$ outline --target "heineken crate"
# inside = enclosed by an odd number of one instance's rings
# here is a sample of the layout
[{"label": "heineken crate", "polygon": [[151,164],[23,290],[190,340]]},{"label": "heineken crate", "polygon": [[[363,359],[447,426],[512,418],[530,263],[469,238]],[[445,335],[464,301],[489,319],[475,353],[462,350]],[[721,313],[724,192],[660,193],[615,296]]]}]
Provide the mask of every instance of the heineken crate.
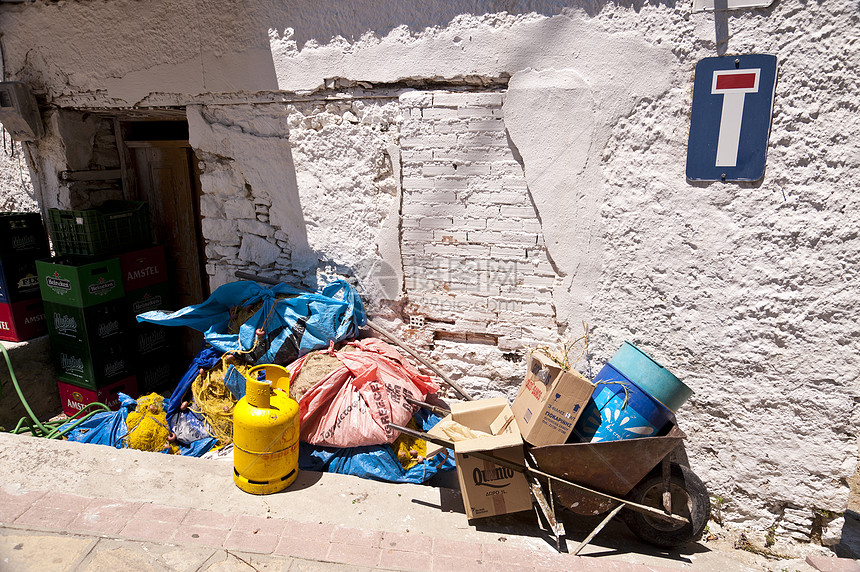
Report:
[{"label": "heineken crate", "polygon": [[139,397],[136,377],[132,375],[119,381],[98,389],[83,387],[59,379],[58,384],[59,393],[64,413],[71,417],[88,405],[95,402],[103,403],[113,410],[119,409],[120,405],[119,393],[123,393],[133,398]]},{"label": "heineken crate", "polygon": [[47,238],[40,213],[10,212],[0,212],[0,259],[9,256],[20,256],[26,254],[36,258],[43,258],[50,255]]},{"label": "heineken crate", "polygon": [[138,364],[145,365],[148,363],[152,356],[176,346],[176,335],[175,327],[164,326],[146,323],[141,323],[132,327],[132,333],[130,337],[131,342],[130,349],[135,352],[135,358]]},{"label": "heineken crate", "polygon": [[43,302],[39,298],[33,300],[10,303],[0,303],[0,340],[19,342],[28,340],[46,334],[46,322],[43,307]]},{"label": "heineken crate", "polygon": [[181,377],[179,370],[177,354],[171,349],[157,351],[150,356],[146,363],[138,367],[136,374],[139,390],[141,395],[153,392],[159,392],[164,389],[171,389],[177,386]]},{"label": "heineken crate", "polygon": [[0,258],[0,302],[9,303],[40,298],[39,280],[36,271],[35,258],[25,254]]},{"label": "heineken crate", "polygon": [[121,266],[124,290],[128,292],[141,288],[153,286],[167,282],[167,270],[164,246],[154,246],[123,253],[117,255]]},{"label": "heineken crate", "polygon": [[147,246],[152,244],[151,218],[148,203],[140,201],[114,201],[107,201],[98,207],[85,210],[71,210],[49,209],[48,214],[49,227],[55,250],[59,255],[76,255],[93,256],[113,254]]},{"label": "heineken crate", "polygon": [[44,303],[47,328],[51,340],[75,345],[82,348],[90,349],[99,347],[103,344],[112,344],[126,342],[131,326],[125,313],[125,300],[116,300],[83,308],[47,302]]},{"label": "heineken crate", "polygon": [[126,343],[103,344],[96,348],[84,348],[78,345],[60,342],[52,339],[51,344],[57,378],[63,381],[91,389],[99,389],[133,374],[133,364]]},{"label": "heineken crate", "polygon": [[168,311],[173,310],[172,303],[172,295],[171,288],[169,283],[161,283],[155,285],[137,289],[126,293],[125,299],[128,315],[134,323],[137,323],[136,315],[155,310],[163,310]]},{"label": "heineken crate", "polygon": [[40,292],[44,301],[71,306],[85,307],[123,298],[125,293],[122,284],[120,264],[117,258],[107,258],[96,261],[80,258],[62,257],[36,261],[36,268],[39,279]]}]

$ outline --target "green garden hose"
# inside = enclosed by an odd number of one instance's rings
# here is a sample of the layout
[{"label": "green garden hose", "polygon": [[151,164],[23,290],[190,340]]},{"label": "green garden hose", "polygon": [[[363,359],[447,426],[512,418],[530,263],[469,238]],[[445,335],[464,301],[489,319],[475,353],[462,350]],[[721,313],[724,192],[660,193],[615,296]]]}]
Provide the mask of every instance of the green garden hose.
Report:
[{"label": "green garden hose", "polygon": [[[71,418],[41,423],[33,412],[23,394],[13,369],[10,358],[4,346],[0,344],[10,375],[13,384],[20,400],[29,416],[21,418],[15,428],[9,433],[18,434],[28,433],[34,436],[55,439],[59,438],[96,414],[102,412],[111,411],[106,405],[97,402],[89,404]],[[69,426],[61,430],[64,425]]]}]

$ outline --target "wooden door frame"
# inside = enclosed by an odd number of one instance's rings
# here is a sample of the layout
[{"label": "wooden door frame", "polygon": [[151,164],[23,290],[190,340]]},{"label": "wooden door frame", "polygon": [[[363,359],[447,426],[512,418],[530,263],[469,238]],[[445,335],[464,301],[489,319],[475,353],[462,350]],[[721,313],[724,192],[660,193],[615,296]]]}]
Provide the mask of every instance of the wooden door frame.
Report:
[{"label": "wooden door frame", "polygon": [[187,121],[184,111],[166,109],[164,113],[154,113],[150,115],[128,114],[120,114],[114,115],[114,128],[122,176],[123,197],[127,200],[140,200],[140,193],[132,164],[130,149],[135,148],[186,148],[190,150],[189,163],[189,177],[191,184],[193,217],[196,222],[195,227],[195,232],[197,244],[197,254],[200,265],[201,274],[200,278],[202,294],[204,300],[211,294],[209,280],[206,270],[206,262],[204,241],[202,233],[200,210],[200,200],[202,193],[200,182],[200,171],[195,153],[188,140],[169,140],[125,141],[123,124],[131,122],[152,121]]}]

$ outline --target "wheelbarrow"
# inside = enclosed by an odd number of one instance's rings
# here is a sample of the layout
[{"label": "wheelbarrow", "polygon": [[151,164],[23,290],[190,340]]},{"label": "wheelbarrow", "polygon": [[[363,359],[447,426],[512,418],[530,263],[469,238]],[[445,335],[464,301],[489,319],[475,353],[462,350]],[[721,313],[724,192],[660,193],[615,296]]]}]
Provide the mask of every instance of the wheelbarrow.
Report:
[{"label": "wheelbarrow", "polygon": [[[535,447],[525,446],[525,464],[515,463],[496,456],[491,452],[469,453],[474,456],[525,474],[530,484],[535,506],[551,529],[560,551],[564,528],[556,516],[555,501],[574,513],[589,516],[608,514],[572,553],[577,555],[618,514],[633,533],[646,542],[662,547],[674,547],[700,537],[709,518],[710,504],[708,493],[702,481],[688,468],[670,461],[671,452],[682,442],[686,435],[673,423],[668,432],[662,436],[592,443],[573,443]],[[390,428],[453,450],[455,444],[430,434],[391,424]],[[410,399],[413,404],[427,408],[438,414],[448,414],[445,409]]]}]

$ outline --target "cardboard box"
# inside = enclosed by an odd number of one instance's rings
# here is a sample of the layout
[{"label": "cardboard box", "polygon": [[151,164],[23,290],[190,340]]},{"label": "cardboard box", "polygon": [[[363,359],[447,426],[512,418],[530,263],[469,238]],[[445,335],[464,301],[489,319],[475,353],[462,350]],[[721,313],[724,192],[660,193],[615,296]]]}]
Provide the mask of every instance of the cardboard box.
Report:
[{"label": "cardboard box", "polygon": [[[472,519],[528,510],[532,508],[530,489],[524,474],[475,457],[471,453],[486,452],[503,459],[524,465],[523,443],[516,426],[511,409],[504,397],[451,404],[451,414],[445,417],[475,430],[488,433],[492,436],[454,442],[456,466],[467,517]],[[447,440],[446,436],[434,427],[429,433]],[[428,443],[428,457],[441,449]]]},{"label": "cardboard box", "polygon": [[558,364],[542,353],[535,351],[530,356],[525,377],[512,406],[521,435],[525,441],[535,446],[539,446],[565,443],[593,392],[595,386],[575,371],[562,369]]},{"label": "cardboard box", "polygon": [[58,386],[63,412],[68,416],[73,416],[90,403],[98,402],[103,403],[113,410],[117,410],[119,406],[119,400],[118,393],[122,392],[133,398],[138,397],[137,383],[135,376],[130,376],[118,382],[102,388],[97,389],[85,388],[60,380]]}]

